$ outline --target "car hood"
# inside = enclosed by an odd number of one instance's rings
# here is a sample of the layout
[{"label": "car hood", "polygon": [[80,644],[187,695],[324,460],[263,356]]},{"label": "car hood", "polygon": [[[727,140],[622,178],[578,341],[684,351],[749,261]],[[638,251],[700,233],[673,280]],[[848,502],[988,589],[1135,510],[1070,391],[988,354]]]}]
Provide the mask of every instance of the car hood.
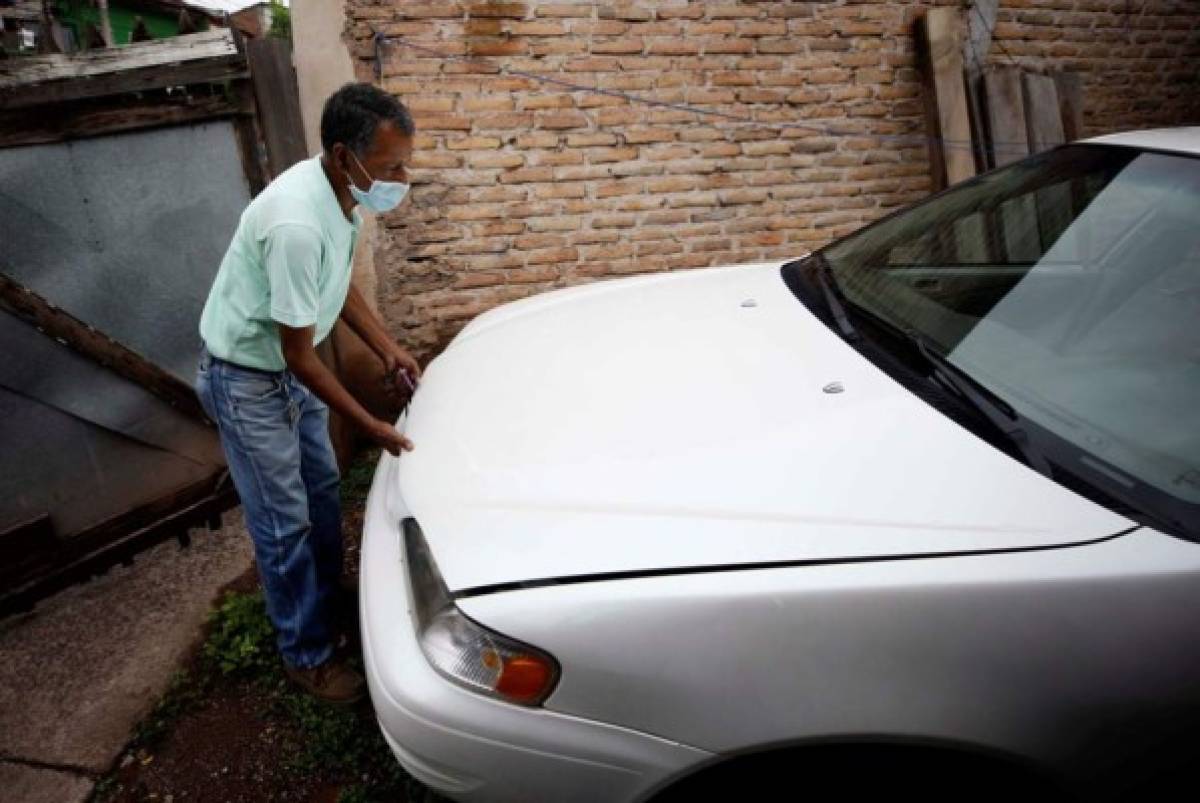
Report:
[{"label": "car hood", "polygon": [[451,591],[531,581],[775,562],[819,561],[1043,547],[1090,540],[1128,529],[1131,523],[1016,462],[925,403],[871,364],[814,317],[786,287],[775,263],[633,278],[558,291],[502,307],[476,318],[429,367],[403,424],[416,449],[400,457],[397,475],[404,506],[419,522]]}]

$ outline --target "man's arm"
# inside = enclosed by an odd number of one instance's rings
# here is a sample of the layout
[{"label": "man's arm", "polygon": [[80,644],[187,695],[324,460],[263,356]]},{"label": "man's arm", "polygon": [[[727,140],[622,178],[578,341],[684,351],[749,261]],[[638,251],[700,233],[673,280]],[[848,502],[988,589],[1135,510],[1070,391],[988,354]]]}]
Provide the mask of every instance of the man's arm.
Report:
[{"label": "man's arm", "polygon": [[320,360],[313,346],[314,326],[297,328],[278,324],[283,355],[289,370],[309,389],[339,414],[351,421],[381,446],[395,456],[402,450],[411,451],[414,445],[390,424],[374,417],[359,404]]},{"label": "man's arm", "polygon": [[383,361],[388,375],[393,375],[399,367],[405,369],[414,381],[421,376],[419,365],[409,352],[401,347],[393,340],[379,316],[367,303],[359,290],[351,284],[345,303],[341,312],[341,317]]}]

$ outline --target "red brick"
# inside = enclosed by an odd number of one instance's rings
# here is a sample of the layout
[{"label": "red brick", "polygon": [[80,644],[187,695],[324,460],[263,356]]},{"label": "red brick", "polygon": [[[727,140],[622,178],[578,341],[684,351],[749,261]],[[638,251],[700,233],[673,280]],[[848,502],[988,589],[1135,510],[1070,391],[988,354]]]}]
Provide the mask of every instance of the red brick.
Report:
[{"label": "red brick", "polygon": [[453,110],[455,100],[451,97],[433,97],[409,96],[402,99],[405,105],[412,113],[439,112],[449,112]]},{"label": "red brick", "polygon": [[510,271],[507,274],[507,281],[514,284],[537,283],[549,282],[557,279],[559,275],[558,271],[554,268],[550,267],[541,267]]},{"label": "red brick", "polygon": [[413,113],[415,123],[418,129],[431,130],[469,130],[473,127],[471,119],[453,115],[426,114]]},{"label": "red brick", "polygon": [[701,41],[704,54],[748,54],[755,52],[755,46],[753,40],[734,38],[706,38]]},{"label": "red brick", "polygon": [[513,109],[513,103],[510,97],[491,95],[472,97],[466,97],[462,99],[462,107],[464,111],[472,112],[481,111],[509,111]]},{"label": "red brick", "polygon": [[645,128],[643,129],[629,129],[624,132],[624,141],[629,144],[635,144],[659,142],[669,142],[675,140],[676,132],[668,128]]},{"label": "red brick", "polygon": [[711,19],[751,18],[761,16],[762,12],[757,7],[742,5],[733,5],[711,6],[707,3],[704,3],[706,14]]},{"label": "red brick", "polygon": [[604,148],[588,150],[586,157],[588,162],[596,164],[625,161],[635,159],[638,157],[639,152],[638,148],[628,147],[622,148]]},{"label": "red brick", "polygon": [[656,41],[651,43],[648,49],[648,53],[659,55],[693,55],[699,53],[700,48],[698,43],[684,39],[668,39]]},{"label": "red brick", "polygon": [[525,168],[513,170],[509,172],[502,173],[499,180],[503,183],[509,184],[516,183],[545,182],[552,181],[554,177],[553,169],[549,167],[537,167],[533,168]]},{"label": "red brick", "polygon": [[528,43],[523,39],[494,38],[492,39],[480,39],[467,41],[467,50],[470,55],[484,57],[511,56],[527,53]]},{"label": "red brick", "polygon": [[418,151],[413,154],[412,167],[417,168],[459,168],[462,162],[461,157],[448,153],[425,151]]},{"label": "red brick", "polygon": [[617,214],[615,215],[598,215],[594,217],[591,224],[593,228],[628,228],[636,225],[636,216],[629,214]]},{"label": "red brick", "polygon": [[521,154],[506,152],[489,152],[472,155],[468,159],[472,167],[485,168],[512,168],[522,166],[525,162],[525,157]]},{"label": "red brick", "polygon": [[563,94],[543,94],[518,98],[518,104],[522,110],[535,110],[565,108],[573,107],[575,103],[573,96]]},{"label": "red brick", "polygon": [[593,43],[590,48],[592,53],[603,54],[624,54],[641,53],[645,47],[645,41],[639,38],[637,39],[622,39],[604,40]]},{"label": "red brick", "polygon": [[562,36],[568,33],[567,27],[561,22],[530,21],[513,24],[510,29],[513,34],[519,36]]},{"label": "red brick", "polygon": [[592,5],[568,4],[544,4],[538,3],[535,7],[535,16],[542,17],[567,18],[572,17],[590,17],[592,13]]},{"label": "red brick", "polygon": [[583,259],[592,260],[606,260],[619,259],[629,257],[634,254],[634,250],[633,245],[626,243],[611,245],[601,245],[584,248],[580,250],[580,255]]},{"label": "red brick", "polygon": [[411,3],[407,2],[399,5],[394,11],[395,15],[404,18],[443,18],[450,19],[461,18],[463,11],[462,4],[455,2],[423,3]]},{"label": "red brick", "polygon": [[584,156],[581,152],[569,150],[557,151],[543,151],[533,151],[529,158],[529,164],[534,165],[562,166],[567,165],[580,165],[584,163]]},{"label": "red brick", "polygon": [[467,10],[469,17],[479,18],[500,17],[522,19],[528,15],[528,4],[521,3],[486,2],[488,3],[475,3],[470,5]]},{"label": "red brick", "polygon": [[588,116],[577,112],[571,113],[545,113],[538,116],[537,124],[540,129],[558,130],[587,127],[589,123]]},{"label": "red brick", "polygon": [[529,251],[527,258],[527,264],[532,265],[536,265],[553,264],[573,261],[578,258],[579,252],[573,248],[557,248],[553,249],[539,250]]},{"label": "red brick", "polygon": [[491,113],[477,115],[474,119],[476,128],[481,130],[498,129],[524,129],[532,127],[534,118],[533,114],[520,112],[511,112],[507,113]]},{"label": "red brick", "polygon": [[533,192],[535,198],[544,200],[565,198],[574,199],[584,198],[586,194],[586,185],[580,181],[572,183],[560,183],[535,186]]},{"label": "red brick", "polygon": [[557,147],[559,143],[559,135],[547,132],[533,132],[520,135],[515,139],[515,145],[519,148],[524,149]]}]

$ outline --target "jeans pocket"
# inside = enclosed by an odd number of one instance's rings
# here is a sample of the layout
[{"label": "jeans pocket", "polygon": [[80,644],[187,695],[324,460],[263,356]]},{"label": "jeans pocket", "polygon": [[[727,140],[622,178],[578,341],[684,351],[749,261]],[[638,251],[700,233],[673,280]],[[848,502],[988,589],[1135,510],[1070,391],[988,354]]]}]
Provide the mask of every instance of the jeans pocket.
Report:
[{"label": "jeans pocket", "polygon": [[236,404],[251,404],[265,401],[277,395],[281,394],[283,389],[280,381],[272,377],[226,372],[224,377],[226,387],[230,400]]},{"label": "jeans pocket", "polygon": [[211,394],[211,377],[206,365],[202,363],[197,372],[194,388],[203,410],[209,419],[215,423],[217,422],[217,415],[212,403]]}]

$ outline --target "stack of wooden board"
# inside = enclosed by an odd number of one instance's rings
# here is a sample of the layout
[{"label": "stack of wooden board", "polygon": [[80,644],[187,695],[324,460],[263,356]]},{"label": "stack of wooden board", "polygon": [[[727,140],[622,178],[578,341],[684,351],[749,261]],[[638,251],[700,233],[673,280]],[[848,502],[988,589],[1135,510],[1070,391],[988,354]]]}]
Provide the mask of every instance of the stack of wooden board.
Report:
[{"label": "stack of wooden board", "polygon": [[[968,68],[964,56],[964,20],[958,7],[933,8],[927,13],[917,31],[927,88],[927,114],[935,187],[941,188],[1082,136],[1082,84],[1079,75],[1061,72],[1046,75],[1012,66],[984,68],[977,57]],[[966,51],[978,53],[979,37],[974,37]],[[989,42],[981,42],[986,51]]]}]

